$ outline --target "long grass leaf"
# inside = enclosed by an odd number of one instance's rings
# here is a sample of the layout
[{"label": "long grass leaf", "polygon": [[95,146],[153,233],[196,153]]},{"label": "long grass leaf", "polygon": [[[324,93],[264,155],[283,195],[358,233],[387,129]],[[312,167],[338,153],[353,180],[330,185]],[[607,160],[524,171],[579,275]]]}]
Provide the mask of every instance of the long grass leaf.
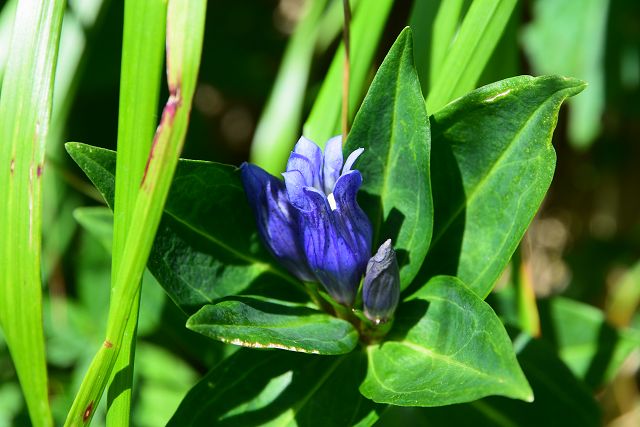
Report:
[{"label": "long grass leaf", "polygon": [[129,230],[116,277],[117,297],[110,302],[117,307],[108,320],[106,339],[91,364],[67,417],[66,426],[88,425],[114,367],[117,354],[122,345],[127,326],[140,286],[140,282],[162,214],[164,205],[186,134],[193,96],[195,90],[202,48],[206,0],[169,0],[167,15],[167,77],[170,95],[154,138],[132,213]]},{"label": "long grass leaf", "polygon": [[434,113],[450,101],[466,93],[474,88],[484,68],[501,36],[503,31],[516,4],[516,0],[475,0],[470,7],[462,23],[454,42],[450,47],[436,80],[432,81],[431,90],[427,98],[427,109],[429,113]]},{"label": "long grass leaf", "polygon": [[309,0],[306,14],[297,27],[287,46],[278,75],[266,106],[258,123],[251,147],[251,160],[273,174],[282,171],[292,145],[298,137],[302,112],[304,97],[320,22],[327,0]]},{"label": "long grass leaf", "polygon": [[[363,1],[355,11],[351,25],[351,56],[349,114],[349,120],[353,118],[364,93],[375,53],[393,2],[392,0]],[[331,137],[340,133],[341,94],[342,80],[342,71],[344,64],[344,47],[342,43],[334,57],[314,105],[303,129],[303,134],[317,143],[321,146]]]},{"label": "long grass leaf", "polygon": [[[118,286],[117,272],[120,265],[139,186],[142,179],[155,128],[162,70],[166,22],[166,3],[162,0],[126,0],[125,7],[119,107],[118,141],[114,217],[114,230],[111,284],[112,301],[116,301],[121,290]],[[107,425],[120,426],[129,425],[136,334],[140,293],[138,292],[126,328],[125,335],[114,370],[108,393]],[[118,315],[119,307],[112,303],[110,309],[111,317]]]},{"label": "long grass leaf", "polygon": [[0,212],[0,322],[18,374],[32,423],[37,426],[52,425],[52,419],[48,401],[47,378],[42,319],[41,266],[42,183],[41,179],[44,163],[45,146],[51,114],[53,86],[64,5],[64,0],[24,0],[18,2],[0,102],[0,189],[4,205]]}]

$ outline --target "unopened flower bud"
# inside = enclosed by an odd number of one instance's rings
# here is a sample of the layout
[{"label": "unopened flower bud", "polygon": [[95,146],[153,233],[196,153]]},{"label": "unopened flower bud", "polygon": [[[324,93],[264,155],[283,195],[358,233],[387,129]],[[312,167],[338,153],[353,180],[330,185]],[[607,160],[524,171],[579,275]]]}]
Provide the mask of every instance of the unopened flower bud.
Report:
[{"label": "unopened flower bud", "polygon": [[363,300],[365,316],[377,324],[385,322],[391,318],[398,304],[400,293],[400,281],[399,270],[394,249],[393,249],[390,238],[380,246],[377,252],[368,262],[364,279],[363,290]]}]

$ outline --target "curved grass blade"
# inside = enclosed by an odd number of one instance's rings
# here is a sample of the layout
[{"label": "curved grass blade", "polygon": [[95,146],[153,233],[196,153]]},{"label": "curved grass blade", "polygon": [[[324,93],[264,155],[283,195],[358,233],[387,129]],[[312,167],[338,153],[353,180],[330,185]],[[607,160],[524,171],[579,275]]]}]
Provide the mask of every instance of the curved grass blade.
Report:
[{"label": "curved grass blade", "polygon": [[54,79],[65,2],[60,0],[20,1],[17,6],[8,58],[0,99],[0,188],[5,204],[0,213],[0,321],[23,391],[32,423],[37,426],[52,425],[48,396],[42,314],[41,273],[42,177],[46,141],[50,122]]}]

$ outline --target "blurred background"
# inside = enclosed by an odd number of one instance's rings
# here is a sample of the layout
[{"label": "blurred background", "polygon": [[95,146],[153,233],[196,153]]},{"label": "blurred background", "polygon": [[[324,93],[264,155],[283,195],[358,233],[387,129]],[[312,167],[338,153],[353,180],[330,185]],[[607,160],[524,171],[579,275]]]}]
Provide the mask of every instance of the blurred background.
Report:
[{"label": "blurred background", "polygon": [[[538,296],[543,338],[547,298],[560,294],[582,304],[575,309],[587,317],[600,316],[615,328],[640,328],[637,312],[640,292],[640,4],[637,0],[532,0],[519,2],[477,86],[519,74],[560,74],[585,79],[590,87],[563,107],[553,141],[558,155],[556,174],[547,197],[510,268],[490,301],[507,322],[513,315],[501,295],[515,279],[526,280]],[[103,336],[108,306],[111,239],[110,223],[86,224],[96,218],[86,212],[105,204],[63,149],[63,142],[75,141],[116,149],[123,2],[104,0],[69,0],[60,53],[51,139],[47,156],[43,248],[46,332],[51,394],[57,424],[61,424],[86,368]],[[258,126],[267,119],[263,112],[280,72],[284,54],[306,10],[304,0],[221,0],[209,2],[200,79],[183,157],[236,164],[248,159]],[[167,298],[148,273],[144,281],[136,364],[134,423],[141,426],[163,425],[198,378],[227,353],[229,349],[184,329],[185,316]],[[276,111],[287,111],[288,103],[299,105],[289,124],[296,136],[280,144],[293,146],[314,103],[340,40],[341,14],[335,13],[319,21],[320,30],[300,37],[312,37],[302,92],[272,102]],[[364,88],[402,27],[412,24],[416,35],[415,56],[419,71],[428,69],[429,36],[419,37],[432,23],[440,1],[400,0],[391,3],[379,39],[372,35],[372,58]],[[607,426],[640,426],[640,350],[633,350],[607,385],[591,384]],[[29,425],[16,376],[4,342],[0,335],[0,426]],[[15,1],[2,2],[0,16],[0,64],[5,63]],[[352,1],[355,17],[362,5],[375,0]],[[341,1],[327,6],[341,12]],[[431,82],[421,81],[426,95]],[[102,425],[99,414],[92,425]],[[163,86],[162,104],[168,95]]]}]

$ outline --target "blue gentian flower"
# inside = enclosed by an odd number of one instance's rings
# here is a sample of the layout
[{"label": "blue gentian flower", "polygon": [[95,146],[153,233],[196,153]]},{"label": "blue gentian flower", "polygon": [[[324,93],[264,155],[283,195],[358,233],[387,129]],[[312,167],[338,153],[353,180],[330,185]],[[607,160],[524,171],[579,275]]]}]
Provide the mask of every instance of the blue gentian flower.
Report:
[{"label": "blue gentian flower", "polygon": [[337,136],[327,142],[324,154],[316,144],[304,137],[300,138],[289,158],[283,183],[257,166],[244,163],[241,167],[243,183],[250,203],[256,216],[259,232],[266,245],[277,259],[302,281],[319,281],[336,301],[347,306],[352,305],[371,252],[372,229],[369,220],[358,204],[356,198],[362,179],[360,172],[351,168],[363,149],[356,150],[343,161],[342,138]]},{"label": "blue gentian flower", "polygon": [[392,317],[398,303],[400,294],[400,281],[399,270],[394,249],[392,247],[390,238],[380,246],[377,252],[368,262],[363,283],[363,303],[365,315],[376,324],[385,322]]}]

